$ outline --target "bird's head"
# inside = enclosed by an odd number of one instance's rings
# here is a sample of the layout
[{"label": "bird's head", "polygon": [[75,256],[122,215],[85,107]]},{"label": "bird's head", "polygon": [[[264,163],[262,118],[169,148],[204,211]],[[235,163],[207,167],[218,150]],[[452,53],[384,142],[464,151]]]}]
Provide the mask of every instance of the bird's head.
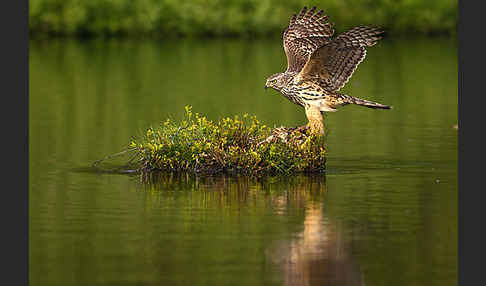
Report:
[{"label": "bird's head", "polygon": [[280,91],[282,87],[284,87],[286,83],[286,78],[284,73],[276,73],[278,74],[274,74],[267,78],[266,84],[264,85],[265,89],[269,88],[269,87],[274,89]]}]

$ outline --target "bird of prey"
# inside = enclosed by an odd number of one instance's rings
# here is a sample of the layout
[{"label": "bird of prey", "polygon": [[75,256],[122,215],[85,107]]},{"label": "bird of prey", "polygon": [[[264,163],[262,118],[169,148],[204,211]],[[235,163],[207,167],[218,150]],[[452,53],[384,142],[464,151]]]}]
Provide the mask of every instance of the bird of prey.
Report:
[{"label": "bird of prey", "polygon": [[377,109],[391,109],[391,106],[385,105],[343,94],[338,92],[348,81],[359,64],[365,58],[366,52],[365,47],[373,46],[381,38],[383,31],[378,28],[369,26],[357,26],[333,38],[334,31],[333,24],[327,21],[328,16],[324,15],[322,10],[316,12],[316,6],[308,10],[305,6],[299,13],[292,16],[288,27],[283,34],[283,44],[287,59],[287,68],[285,72],[272,75],[266,80],[265,89],[269,87],[278,91],[295,104],[304,107],[309,122],[308,126],[312,132],[323,134],[322,112],[336,111],[338,107],[350,104],[354,104]]}]

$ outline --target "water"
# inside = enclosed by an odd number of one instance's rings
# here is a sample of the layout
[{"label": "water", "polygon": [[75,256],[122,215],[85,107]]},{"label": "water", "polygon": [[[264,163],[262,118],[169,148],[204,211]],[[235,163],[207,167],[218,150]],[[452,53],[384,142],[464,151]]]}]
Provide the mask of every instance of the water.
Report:
[{"label": "water", "polygon": [[141,181],[140,176],[91,172],[88,167],[95,161],[126,148],[132,136],[141,135],[146,128],[168,118],[181,119],[186,105],[214,120],[224,116],[249,113],[271,126],[295,126],[307,123],[303,110],[275,92],[262,89],[267,76],[285,69],[286,61],[279,39],[257,40],[65,40],[32,40],[30,46],[30,77],[29,132],[30,284],[38,285],[457,285],[457,131],[451,127],[457,123],[457,44],[455,39],[430,39],[387,39],[372,47],[344,90],[348,94],[392,105],[393,110],[375,110],[349,105],[326,117],[328,158],[326,175],[255,179],[219,176],[207,178],[162,174],[151,181]]}]

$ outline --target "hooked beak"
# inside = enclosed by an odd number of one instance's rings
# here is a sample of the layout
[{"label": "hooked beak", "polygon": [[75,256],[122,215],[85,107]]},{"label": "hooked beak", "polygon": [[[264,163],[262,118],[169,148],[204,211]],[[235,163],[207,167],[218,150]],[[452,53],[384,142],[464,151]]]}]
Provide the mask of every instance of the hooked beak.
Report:
[{"label": "hooked beak", "polygon": [[264,87],[265,91],[268,87],[266,84]]}]

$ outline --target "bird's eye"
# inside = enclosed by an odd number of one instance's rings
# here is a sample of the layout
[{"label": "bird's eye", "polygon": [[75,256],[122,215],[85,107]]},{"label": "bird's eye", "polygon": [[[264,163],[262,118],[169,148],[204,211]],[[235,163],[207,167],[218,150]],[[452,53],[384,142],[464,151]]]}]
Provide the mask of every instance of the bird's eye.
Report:
[{"label": "bird's eye", "polygon": [[277,79],[273,79],[275,80],[272,80],[272,83],[277,83]]}]

